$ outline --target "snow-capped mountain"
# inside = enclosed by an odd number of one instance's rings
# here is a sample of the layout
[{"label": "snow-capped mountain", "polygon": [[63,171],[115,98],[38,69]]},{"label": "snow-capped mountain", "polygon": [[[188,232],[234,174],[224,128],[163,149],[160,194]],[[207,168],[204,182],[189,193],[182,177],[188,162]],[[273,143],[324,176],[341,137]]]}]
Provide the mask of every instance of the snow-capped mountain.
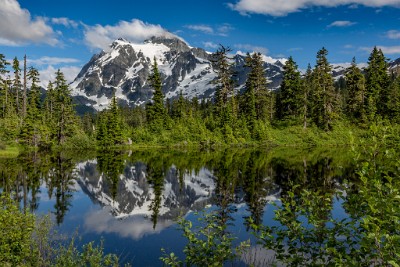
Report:
[{"label": "snow-capped mountain", "polygon": [[[191,47],[182,40],[176,37],[153,37],[140,44],[132,43],[123,39],[116,40],[110,45],[109,49],[93,56],[90,60],[82,69],[71,85],[72,93],[77,103],[98,110],[102,110],[108,106],[114,90],[120,104],[132,106],[145,104],[152,98],[152,90],[149,86],[148,79],[152,69],[153,59],[156,58],[163,82],[163,92],[166,99],[175,98],[182,92],[183,96],[190,99],[194,97],[210,99],[214,96],[215,86],[212,82],[216,77],[211,60],[213,54],[201,48]],[[266,76],[269,81],[269,89],[278,89],[282,79],[283,66],[286,59],[276,59],[263,55]],[[244,86],[248,70],[244,67],[245,61],[245,53],[238,52],[231,58],[235,72],[236,89],[241,90]],[[336,81],[345,74],[346,68],[350,66],[349,62],[339,64],[332,64],[332,74]],[[390,70],[398,73],[400,68],[400,58],[389,63]],[[359,63],[358,66],[362,69],[366,68],[367,63]]]},{"label": "snow-capped mountain", "polygon": [[[124,172],[119,177],[115,194],[113,197],[112,185],[104,173],[97,172],[97,163],[95,160],[81,163],[76,168],[76,173],[77,181],[83,191],[91,197],[91,199],[110,209],[111,214],[118,218],[123,218],[137,215],[149,217],[155,212],[151,208],[156,196],[153,186],[149,185],[146,167],[143,163],[138,162],[126,166]],[[197,210],[202,208],[210,202],[215,188],[214,181],[214,176],[206,169],[202,169],[197,173],[184,173],[181,182],[178,178],[177,169],[172,166],[165,175],[163,179],[163,186],[161,191],[158,214],[159,218],[166,220],[176,218],[180,215],[185,214],[190,210]]]},{"label": "snow-capped mountain", "polygon": [[[197,97],[201,99],[213,97],[215,85],[210,82],[217,77],[212,67],[211,58],[212,54],[200,48],[193,48],[180,39],[171,37],[154,37],[141,44],[135,44],[120,38],[111,44],[108,50],[95,55],[91,59],[82,69],[71,85],[74,96],[80,98],[80,102],[99,110],[107,107],[114,91],[120,102],[130,106],[141,105],[147,102],[152,96],[152,91],[148,84],[148,77],[150,75],[154,57],[156,58],[163,82],[163,91],[166,98],[175,98],[182,92],[185,97],[190,98]],[[264,56],[266,75],[270,81],[270,89],[277,88],[282,80],[282,69],[285,59],[275,59]],[[232,59],[236,73],[236,84],[238,89],[242,88],[246,78],[246,69],[243,68],[245,55],[239,52]]]}]

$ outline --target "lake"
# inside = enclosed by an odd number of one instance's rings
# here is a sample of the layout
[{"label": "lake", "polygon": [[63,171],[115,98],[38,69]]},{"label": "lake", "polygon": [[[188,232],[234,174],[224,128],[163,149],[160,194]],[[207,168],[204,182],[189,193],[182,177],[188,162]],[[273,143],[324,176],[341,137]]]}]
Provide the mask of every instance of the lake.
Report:
[{"label": "lake", "polygon": [[13,159],[0,159],[1,177],[1,191],[16,191],[22,207],[26,207],[36,214],[51,214],[60,233],[70,236],[77,234],[80,243],[104,240],[104,252],[117,254],[123,262],[128,262],[135,266],[162,266],[160,259],[162,248],[184,259],[183,251],[186,241],[177,225],[177,219],[182,218],[192,221],[195,226],[199,225],[198,218],[212,211],[216,213],[221,224],[228,225],[227,231],[237,238],[234,243],[247,240],[251,242],[250,256],[244,255],[235,261],[234,265],[245,266],[251,263],[265,265],[277,256],[256,244],[251,225],[276,226],[280,224],[274,220],[275,212],[281,205],[281,198],[287,198],[294,188],[328,195],[332,201],[327,212],[336,219],[348,218],[342,198],[337,197],[347,190],[342,183],[355,177],[354,157],[349,148],[330,148],[323,150],[285,148],[273,149],[258,149],[236,148],[223,150],[176,150],[160,149],[128,151],[103,151],[79,153],[67,152],[51,153],[24,153]]}]

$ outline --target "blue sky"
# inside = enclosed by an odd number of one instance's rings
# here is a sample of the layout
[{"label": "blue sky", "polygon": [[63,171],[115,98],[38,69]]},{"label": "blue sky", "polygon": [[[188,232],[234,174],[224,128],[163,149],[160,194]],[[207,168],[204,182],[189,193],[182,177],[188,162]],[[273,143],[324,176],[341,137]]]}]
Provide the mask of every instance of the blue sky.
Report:
[{"label": "blue sky", "polygon": [[134,42],[141,42],[153,35],[164,34],[168,31],[182,38],[192,46],[204,48],[213,52],[219,43],[230,47],[235,51],[249,52],[258,51],[275,58],[293,56],[301,68],[305,68],[309,62],[314,65],[316,52],[323,46],[328,49],[330,63],[350,62],[354,55],[359,62],[366,62],[373,45],[381,47],[387,57],[393,59],[400,57],[400,0],[214,0],[204,0],[200,1],[188,0],[146,0],[140,1],[130,0],[99,0],[95,1],[83,0],[0,0],[0,52],[10,59],[16,56],[21,59],[26,52],[30,65],[35,65],[42,73],[42,80],[50,79],[56,69],[60,68],[65,72],[68,79],[72,80],[80,69],[90,58],[93,54],[103,49],[114,39],[122,37]]}]

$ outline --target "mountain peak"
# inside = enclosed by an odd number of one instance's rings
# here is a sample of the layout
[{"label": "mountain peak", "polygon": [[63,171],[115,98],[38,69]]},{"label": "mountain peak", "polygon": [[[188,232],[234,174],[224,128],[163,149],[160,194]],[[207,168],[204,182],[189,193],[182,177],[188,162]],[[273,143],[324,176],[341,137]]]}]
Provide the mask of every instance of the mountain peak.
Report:
[{"label": "mountain peak", "polygon": [[154,36],[144,42],[145,43],[162,44],[168,47],[172,50],[174,51],[185,52],[190,51],[190,48],[186,42],[179,38],[173,35],[168,35],[164,36]]}]

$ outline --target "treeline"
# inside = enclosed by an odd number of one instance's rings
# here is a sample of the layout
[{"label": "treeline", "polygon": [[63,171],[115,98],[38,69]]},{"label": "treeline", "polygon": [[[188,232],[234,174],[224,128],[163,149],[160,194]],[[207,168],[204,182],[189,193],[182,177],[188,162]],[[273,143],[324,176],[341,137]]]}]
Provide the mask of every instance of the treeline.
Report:
[{"label": "treeline", "polygon": [[10,63],[6,61],[4,55],[0,54],[0,101],[1,105],[0,114],[0,122],[1,128],[0,137],[0,141],[7,142],[17,142],[26,146],[45,147],[50,147],[54,145],[61,145],[65,143],[67,139],[83,133],[79,118],[76,114],[72,100],[70,90],[62,72],[58,70],[54,81],[49,83],[43,100],[38,70],[33,67],[27,69],[25,56],[23,70],[21,70],[19,60],[15,57],[12,63],[13,80],[11,79],[7,67]]},{"label": "treeline", "polygon": [[68,144],[80,148],[93,146],[104,147],[119,146],[127,144],[149,144],[194,143],[199,144],[265,142],[271,141],[271,129],[296,127],[324,132],[332,131],[335,125],[344,121],[349,125],[359,128],[365,128],[372,122],[385,120],[391,123],[398,123],[400,119],[400,78],[389,72],[388,60],[380,49],[374,48],[369,58],[367,67],[362,70],[357,65],[355,59],[342,77],[335,81],[332,75],[332,67],[327,59],[328,51],[324,48],[318,51],[314,68],[309,65],[306,73],[302,74],[293,58],[289,57],[283,68],[283,79],[279,90],[274,91],[269,89],[261,54],[257,53],[247,54],[245,67],[247,72],[247,81],[241,90],[236,90],[235,75],[232,62],[229,56],[230,49],[222,46],[213,56],[212,64],[216,74],[215,84],[216,90],[212,100],[186,99],[181,92],[178,98],[165,101],[162,89],[162,80],[155,60],[153,65],[152,74],[148,79],[153,90],[152,100],[145,106],[129,108],[120,106],[114,95],[109,108],[96,114],[86,114],[79,120],[74,110],[69,89],[62,73],[58,71],[54,82],[50,82],[44,100],[40,100],[38,71],[31,67],[27,72],[25,62],[22,80],[18,59],[14,59],[12,66],[14,79],[6,78],[7,66],[4,56],[0,54],[1,90],[0,96],[2,105],[0,114],[2,127],[1,140],[7,142],[14,141],[31,146],[49,147]]}]

